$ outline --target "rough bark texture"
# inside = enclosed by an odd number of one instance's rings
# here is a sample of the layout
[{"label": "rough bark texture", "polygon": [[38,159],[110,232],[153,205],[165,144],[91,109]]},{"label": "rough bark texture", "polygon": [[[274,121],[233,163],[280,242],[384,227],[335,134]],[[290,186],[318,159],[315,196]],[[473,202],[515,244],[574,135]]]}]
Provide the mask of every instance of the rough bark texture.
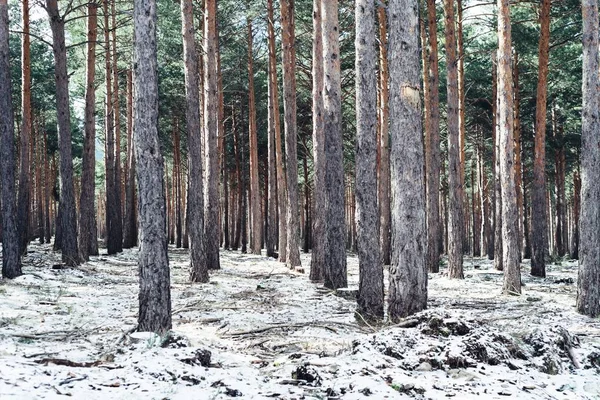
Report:
[{"label": "rough bark texture", "polygon": [[593,317],[600,316],[600,183],[597,179],[600,175],[600,119],[599,110],[600,106],[599,91],[600,86],[598,49],[599,45],[599,26],[598,3],[594,0],[582,0],[583,26],[583,88],[581,163],[581,208],[577,308],[578,312]]},{"label": "rough bark texture", "polygon": [[[524,245],[523,244],[523,225],[524,227],[523,219],[524,215],[523,208],[523,190],[522,167],[521,127],[520,112],[520,97],[519,74],[519,60],[518,53],[514,50],[513,71],[514,99],[514,140],[516,192],[517,200],[519,236],[519,245],[522,251]],[[521,250],[519,254],[523,254]]]},{"label": "rough bark texture", "polygon": [[89,260],[89,255],[98,255],[97,229],[95,203],[95,166],[96,162],[95,147],[95,98],[95,74],[97,27],[97,6],[94,2],[88,5],[87,36],[86,83],[84,125],[84,138],[79,216],[79,247],[81,258],[85,261]]},{"label": "rough bark texture", "polygon": [[389,265],[391,261],[391,232],[390,227],[391,223],[390,202],[390,166],[389,143],[389,76],[388,59],[387,18],[386,9],[380,5],[377,10],[378,15],[379,35],[379,61],[380,65],[379,84],[379,101],[380,105],[379,116],[379,161],[378,180],[380,223],[380,254],[384,265]]},{"label": "rough bark texture", "polygon": [[139,197],[140,245],[138,263],[140,279],[138,330],[156,332],[164,335],[171,327],[171,307],[169,262],[167,252],[167,245],[163,163],[158,136],[158,92],[156,30],[156,0],[134,0],[134,85],[136,89],[134,125],[134,139]]},{"label": "rough bark texture", "polygon": [[115,148],[114,149],[114,182],[116,195],[115,198],[115,225],[116,223],[115,232],[116,236],[115,241],[117,251],[122,253],[123,247],[123,196],[121,158],[121,124],[120,113],[119,90],[119,83],[117,59],[117,48],[116,31],[117,33],[115,0],[111,0],[111,19],[112,27],[111,31],[112,45],[112,81],[113,87],[111,100],[113,113],[114,123],[113,122]]},{"label": "rough bark texture", "polygon": [[193,0],[181,0],[182,31],[184,51],[184,69],[186,92],[186,112],[188,147],[188,157],[190,176],[188,182],[187,223],[190,240],[190,281],[195,282],[208,282],[209,278],[205,255],[203,230],[204,219],[203,179],[202,150],[200,140],[201,135],[200,118],[200,110],[198,72],[198,58],[194,36],[193,9]]},{"label": "rough bark texture", "polygon": [[448,141],[448,175],[449,197],[448,228],[448,274],[450,278],[463,278],[463,235],[464,231],[463,214],[463,203],[461,183],[460,148],[459,109],[458,75],[457,64],[454,7],[453,0],[444,0],[445,27],[447,72],[447,111]]},{"label": "rough bark texture", "polygon": [[439,190],[440,186],[440,143],[439,128],[440,122],[439,99],[439,74],[437,32],[436,9],[435,0],[427,0],[428,25],[429,29],[429,58],[428,62],[429,68],[429,108],[426,148],[426,161],[427,222],[428,242],[427,265],[429,271],[435,273],[439,272],[439,252],[441,235],[440,228]]},{"label": "rough bark texture", "polygon": [[[272,257],[276,255],[275,250],[277,243],[277,236],[278,228],[277,221],[279,197],[278,184],[282,180],[279,174],[279,166],[277,162],[276,137],[277,134],[276,129],[279,113],[276,109],[276,103],[278,108],[277,91],[276,48],[275,41],[273,0],[267,0],[267,6],[268,18],[267,22],[268,38],[268,54],[269,58],[268,69],[268,173],[268,225],[266,241],[267,256]],[[283,201],[284,192],[281,198]]]},{"label": "rough bark texture", "polygon": [[344,209],[344,178],[342,125],[341,100],[341,91],[338,14],[338,0],[322,1],[322,14],[324,70],[324,118],[326,169],[325,180],[326,194],[325,198],[327,223],[326,227],[327,241],[324,281],[326,287],[335,289],[347,286],[347,273],[345,248],[346,242],[345,220]]},{"label": "rough bark texture", "polygon": [[219,165],[218,142],[218,104],[217,63],[216,48],[217,44],[216,31],[216,15],[217,9],[216,0],[206,0],[206,6],[204,16],[204,51],[204,127],[206,138],[206,144],[204,151],[206,163],[205,192],[205,204],[204,227],[206,257],[208,269],[220,269],[219,252],[220,237],[219,232]]},{"label": "rough bark texture", "polygon": [[420,67],[418,13],[418,2],[414,0],[390,0],[389,5],[389,27],[390,108],[392,207],[392,260],[390,268],[389,299],[389,319],[395,321],[426,308],[427,300],[427,241],[423,143],[422,136],[420,86]]},{"label": "rough bark texture", "polygon": [[503,191],[501,177],[501,157],[500,153],[501,149],[499,126],[499,120],[498,116],[500,95],[499,91],[498,78],[499,74],[497,66],[497,55],[495,52],[493,61],[497,71],[494,75],[494,116],[493,121],[494,125],[493,130],[494,154],[493,156],[494,166],[494,255],[494,268],[497,270],[503,270],[502,231],[502,193]]},{"label": "rough bark texture", "polygon": [[21,75],[22,85],[21,108],[22,122],[20,136],[20,157],[19,180],[19,186],[17,206],[17,216],[19,243],[19,250],[21,254],[25,254],[30,237],[29,227],[30,220],[31,192],[32,188],[30,176],[30,144],[32,133],[31,85],[30,40],[29,29],[30,31],[29,14],[29,0],[23,0],[22,5],[22,19],[23,29],[22,40]]},{"label": "rough bark texture", "polygon": [[364,318],[384,318],[383,268],[379,244],[379,213],[377,201],[377,170],[372,166],[376,164],[377,152],[377,63],[374,0],[357,0],[355,8],[356,34],[355,44],[356,52],[356,111],[357,129],[355,162],[356,166],[356,179],[357,243],[359,263],[359,277],[358,306],[357,310]]},{"label": "rough bark texture", "polygon": [[287,240],[286,231],[286,213],[287,189],[285,172],[283,166],[284,165],[281,141],[281,131],[277,77],[276,56],[276,42],[275,37],[273,7],[272,0],[268,1],[268,15],[269,21],[267,26],[268,32],[269,62],[269,100],[272,104],[274,137],[275,147],[277,204],[278,227],[277,225],[278,239],[278,243],[277,247],[279,255],[279,261],[286,262],[286,244]]},{"label": "rough bark texture", "polygon": [[579,259],[579,237],[580,215],[581,193],[581,182],[580,175],[579,171],[575,171],[573,178],[573,195],[572,218],[572,223],[573,229],[571,237],[570,255],[572,259]]},{"label": "rough bark texture", "polygon": [[313,133],[312,131],[314,178],[313,201],[314,208],[312,232],[313,245],[312,250],[310,276],[311,282],[323,280],[326,252],[326,227],[325,190],[325,169],[326,165],[324,144],[325,138],[323,112],[323,86],[324,82],[323,59],[323,40],[322,33],[321,0],[313,0],[313,44],[312,53],[313,57],[312,72],[313,83],[312,92],[312,111]]},{"label": "rough bark texture", "polygon": [[114,111],[112,75],[112,58],[110,36],[110,26],[108,0],[103,0],[104,28],[105,66],[106,101],[105,114],[105,181],[106,203],[106,227],[107,231],[106,244],[108,254],[115,254],[120,251],[119,239],[120,233],[118,229],[121,225],[117,222],[118,216],[117,204],[118,189],[115,180],[115,148],[114,125]]},{"label": "rough bark texture", "polygon": [[131,248],[137,245],[137,235],[138,231],[136,205],[135,178],[135,160],[133,140],[133,82],[132,69],[127,70],[127,163],[127,171],[125,175],[126,182],[125,185],[125,202],[124,225],[124,229],[123,248]]},{"label": "rough bark texture", "polygon": [[0,157],[1,185],[2,229],[2,277],[10,279],[15,278],[21,275],[18,228],[16,218],[16,201],[15,172],[14,120],[12,102],[10,67],[9,28],[8,6],[6,0],[0,0]]},{"label": "rough bark texture", "polygon": [[542,0],[540,12],[540,33],[538,63],[538,77],[536,101],[534,163],[531,204],[532,208],[531,215],[531,245],[532,249],[531,268],[531,274],[540,277],[545,277],[545,257],[547,250],[547,245],[546,198],[545,165],[546,110],[547,106],[547,86],[549,51],[550,27],[550,18],[551,0]]},{"label": "rough bark texture", "polygon": [[283,71],[284,111],[284,125],[286,149],[285,159],[286,163],[287,197],[287,220],[286,265],[291,268],[300,267],[301,263],[299,253],[298,181],[297,160],[297,135],[296,112],[296,83],[295,70],[296,64],[295,41],[294,0],[281,0],[282,53]]},{"label": "rough bark texture", "polygon": [[59,13],[57,0],[47,0],[46,5],[53,37],[53,50],[55,62],[55,71],[58,127],[60,162],[60,207],[62,211],[60,218],[61,224],[61,235],[60,246],[63,262],[70,266],[78,265],[80,261],[78,252],[77,227],[73,178],[73,164],[72,160],[69,97],[67,66],[67,55],[65,41],[65,21]]},{"label": "rough bark texture", "polygon": [[498,117],[498,132],[500,147],[499,159],[500,157],[502,192],[502,255],[504,275],[503,292],[511,294],[521,294],[520,256],[520,252],[517,199],[516,194],[514,154],[514,97],[511,58],[511,32],[509,0],[498,0],[497,4],[499,12],[498,27],[498,94],[499,98]]},{"label": "rough bark texture", "polygon": [[567,209],[566,204],[565,183],[566,165],[563,129],[560,121],[559,111],[554,107],[552,111],[552,128],[555,147],[555,188],[556,210],[555,237],[556,249],[556,256],[563,257],[568,251],[567,227],[566,215]]},{"label": "rough bark texture", "polygon": [[250,205],[251,237],[251,253],[261,255],[262,239],[262,224],[259,177],[258,154],[257,126],[256,115],[256,106],[254,86],[253,48],[252,44],[253,38],[251,21],[249,18],[247,22],[248,40],[248,68],[249,86],[248,90],[249,102],[249,124],[250,182],[250,194],[251,198]]}]

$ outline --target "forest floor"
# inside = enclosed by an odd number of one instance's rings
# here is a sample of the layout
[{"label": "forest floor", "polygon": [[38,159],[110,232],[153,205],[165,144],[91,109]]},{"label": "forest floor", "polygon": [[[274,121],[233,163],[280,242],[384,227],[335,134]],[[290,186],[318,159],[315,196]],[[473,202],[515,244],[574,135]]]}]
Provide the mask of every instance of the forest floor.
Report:
[{"label": "forest floor", "polygon": [[[600,399],[600,322],[575,313],[577,263],[570,261],[551,264],[547,279],[531,278],[528,263],[523,263],[523,296],[501,296],[502,276],[488,260],[465,258],[465,280],[450,280],[442,274],[429,274],[429,309],[397,325],[375,326],[357,322],[354,315],[355,305],[351,291],[336,294],[308,281],[307,274],[292,272],[273,259],[227,251],[221,255],[222,270],[211,273],[211,284],[188,284],[188,252],[171,247],[173,334],[167,339],[132,332],[136,323],[138,285],[135,249],[113,257],[102,255],[76,269],[60,269],[60,256],[47,245],[32,245],[24,261],[24,275],[12,281],[0,281],[0,399],[58,399],[67,396],[78,399],[226,399],[234,397],[253,399],[384,399],[409,398],[438,399],[452,397],[459,399],[504,398],[535,399]],[[357,257],[348,257],[350,287],[356,287],[358,279]],[[301,256],[308,272],[309,255]]]}]

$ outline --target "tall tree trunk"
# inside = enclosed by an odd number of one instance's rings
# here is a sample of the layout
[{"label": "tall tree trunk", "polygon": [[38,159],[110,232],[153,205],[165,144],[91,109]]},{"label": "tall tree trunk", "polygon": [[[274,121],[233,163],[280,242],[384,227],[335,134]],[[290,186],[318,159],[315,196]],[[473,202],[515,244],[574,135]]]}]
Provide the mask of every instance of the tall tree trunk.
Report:
[{"label": "tall tree trunk", "polygon": [[43,151],[44,159],[44,165],[45,187],[44,197],[45,217],[45,239],[46,243],[50,243],[52,234],[52,230],[50,212],[51,212],[50,201],[50,194],[53,187],[54,178],[50,172],[48,154],[47,132],[44,125],[44,153]]},{"label": "tall tree trunk", "polygon": [[359,288],[357,300],[358,304],[357,312],[365,318],[381,319],[384,315],[383,269],[379,241],[379,211],[377,201],[377,170],[372,167],[376,164],[378,142],[377,133],[377,64],[374,0],[357,0],[355,7],[356,35],[355,43],[356,53],[356,111],[357,129],[355,162],[356,166],[356,175],[357,231],[357,243],[359,263]]},{"label": "tall tree trunk", "polygon": [[87,37],[86,82],[86,95],[84,129],[84,141],[82,169],[79,222],[79,249],[82,260],[87,261],[90,255],[98,255],[98,248],[95,203],[95,166],[96,162],[95,147],[95,126],[96,122],[95,117],[95,74],[97,27],[97,10],[98,6],[95,2],[88,5]]},{"label": "tall tree trunk", "polygon": [[283,73],[284,108],[284,125],[286,149],[285,157],[287,188],[287,224],[286,259],[286,265],[290,268],[301,267],[299,252],[298,191],[297,142],[296,106],[296,83],[295,70],[296,66],[294,8],[294,0],[281,0],[282,53]]},{"label": "tall tree trunk", "polygon": [[389,77],[388,58],[387,17],[385,8],[380,4],[377,9],[379,32],[379,62],[380,66],[379,81],[379,99],[380,103],[379,122],[379,156],[378,187],[380,222],[380,254],[384,265],[389,265],[391,261],[391,232],[390,227],[391,223],[390,202],[390,165],[389,142]]},{"label": "tall tree trunk", "polygon": [[235,171],[237,187],[237,209],[235,233],[235,237],[233,243],[233,250],[237,250],[240,245],[242,223],[243,187],[240,155],[242,150],[239,141],[235,116],[235,110],[232,105],[232,129],[234,146],[235,164]]},{"label": "tall tree trunk", "polygon": [[598,179],[600,172],[600,120],[599,110],[600,106],[598,87],[600,85],[598,48],[599,44],[599,26],[598,3],[594,0],[584,0],[582,4],[583,24],[583,90],[581,161],[581,209],[579,253],[579,265],[577,307],[578,312],[593,317],[600,315],[600,248],[598,244],[600,240],[600,183]]},{"label": "tall tree trunk", "polygon": [[23,26],[22,43],[21,72],[22,90],[21,103],[22,125],[20,135],[20,157],[19,180],[19,186],[17,206],[17,216],[19,243],[19,250],[21,254],[25,254],[30,237],[29,226],[30,221],[31,191],[30,168],[30,144],[32,133],[31,85],[30,39],[29,30],[30,30],[29,15],[29,0],[22,0],[22,22]]},{"label": "tall tree trunk", "polygon": [[9,34],[9,21],[7,0],[0,0],[0,156],[1,181],[2,235],[2,277],[10,279],[15,278],[21,275],[21,266],[18,234],[15,177],[14,173],[16,166],[15,160],[14,133],[14,120],[12,104]]},{"label": "tall tree trunk", "polygon": [[257,126],[256,117],[256,107],[254,87],[253,45],[252,23],[248,16],[247,23],[248,45],[248,69],[249,87],[248,91],[249,101],[249,123],[250,183],[250,187],[251,205],[250,210],[251,232],[251,250],[253,254],[261,255],[262,239],[262,225],[261,210],[259,177],[258,154]]},{"label": "tall tree trunk", "polygon": [[[520,99],[519,76],[519,59],[517,51],[514,51],[513,72],[514,98],[514,141],[515,163],[515,178],[518,216],[519,236],[519,245],[522,251],[523,248],[524,225],[523,220],[524,216],[523,207],[523,190],[522,167],[521,129],[520,110]],[[521,258],[523,253],[520,250]]]},{"label": "tall tree trunk", "polygon": [[112,70],[113,77],[112,82],[113,86],[112,95],[112,106],[114,122],[113,126],[114,132],[115,149],[114,162],[114,184],[116,193],[115,200],[115,212],[116,216],[115,221],[116,225],[115,229],[117,250],[120,253],[123,249],[123,203],[122,194],[123,190],[122,185],[121,158],[121,132],[118,71],[117,58],[117,45],[116,34],[117,30],[116,19],[116,10],[115,6],[116,0],[112,0],[111,4],[112,40],[112,63],[113,61]]},{"label": "tall tree trunk", "polygon": [[[479,180],[477,174],[479,170],[477,162],[478,162],[479,156],[478,138],[476,136],[475,141],[475,154],[472,154],[471,163],[471,187],[472,209],[472,224],[473,240],[472,255],[476,257],[481,257],[481,228],[482,224],[481,217],[481,211],[480,207],[481,201],[479,196],[480,194]],[[481,132],[477,132],[478,136]]]},{"label": "tall tree trunk", "polygon": [[339,43],[338,0],[322,1],[322,15],[324,71],[324,122],[325,140],[326,172],[325,176],[327,233],[326,264],[324,278],[325,287],[335,289],[347,286],[347,273],[345,247],[346,238],[344,208],[344,178],[342,125],[340,62]]},{"label": "tall tree trunk", "polygon": [[313,0],[313,41],[312,54],[313,58],[312,71],[312,91],[313,135],[312,139],[313,145],[313,167],[314,171],[313,198],[314,208],[312,232],[313,243],[311,261],[310,280],[314,282],[323,280],[326,254],[325,253],[327,236],[326,231],[327,218],[325,204],[325,171],[326,173],[324,118],[323,89],[324,80],[323,59],[323,43],[321,9],[322,0]]},{"label": "tall tree trunk", "polygon": [[186,113],[188,144],[188,163],[190,174],[188,182],[187,220],[188,231],[190,240],[190,281],[195,282],[209,282],[209,276],[206,262],[205,241],[203,234],[204,220],[203,175],[203,161],[201,144],[200,105],[198,66],[198,58],[195,40],[195,32],[193,18],[193,0],[183,0],[181,3],[182,31],[184,50],[184,69],[186,93]]},{"label": "tall tree trunk", "polygon": [[63,262],[70,266],[74,266],[80,263],[78,251],[77,226],[73,180],[73,165],[71,147],[71,139],[67,59],[65,40],[64,18],[59,13],[57,0],[46,0],[46,8],[49,16],[53,39],[53,50],[55,62],[55,69],[58,129],[60,160],[60,207],[62,211],[60,218],[62,231],[60,246]]},{"label": "tall tree trunk", "polygon": [[112,57],[110,37],[110,26],[108,0],[103,0],[104,26],[105,64],[106,101],[105,124],[105,176],[106,208],[107,250],[108,254],[115,254],[120,251],[119,236],[118,227],[119,229],[117,204],[118,189],[115,180],[115,150],[113,96],[112,71]]},{"label": "tall tree trunk", "polygon": [[124,233],[123,248],[131,248],[137,245],[137,222],[136,203],[135,180],[135,160],[133,140],[133,81],[132,70],[128,68],[127,73],[127,162],[127,172],[125,177],[126,181],[125,188],[125,203],[124,226]]},{"label": "tall tree trunk", "polygon": [[173,136],[173,157],[174,169],[173,180],[175,185],[174,206],[175,236],[175,242],[176,248],[181,248],[183,240],[182,211],[182,181],[181,160],[180,149],[179,126],[177,117],[174,117],[172,122]]},{"label": "tall tree trunk", "polygon": [[392,219],[392,262],[390,267],[389,300],[389,311],[390,320],[395,321],[424,309],[427,303],[427,239],[424,170],[424,159],[422,135],[420,90],[420,66],[418,16],[418,2],[414,0],[389,0],[390,29],[389,44],[391,145]]},{"label": "tall tree trunk", "polygon": [[463,235],[464,231],[463,212],[463,201],[461,185],[460,142],[458,74],[457,65],[454,8],[453,0],[444,0],[445,28],[447,71],[447,96],[448,156],[448,177],[449,195],[448,232],[448,274],[450,278],[463,278]]},{"label": "tall tree trunk", "polygon": [[555,239],[557,250],[557,255],[562,258],[567,252],[568,243],[567,236],[566,210],[565,179],[565,157],[564,140],[562,130],[562,126],[559,120],[558,110],[554,107],[552,111],[553,133],[555,144],[555,176],[556,220]]},{"label": "tall tree trunk", "polygon": [[531,231],[532,242],[531,275],[545,278],[545,257],[548,245],[547,240],[546,205],[545,158],[546,114],[548,65],[549,55],[550,21],[551,0],[542,0],[539,19],[540,23],[540,31],[538,64],[538,77],[536,101],[534,163],[532,191],[532,213],[531,218],[532,222]]},{"label": "tall tree trunk", "polygon": [[140,239],[140,248],[138,262],[140,280],[138,330],[164,334],[171,329],[171,306],[169,262],[167,252],[165,202],[163,174],[163,160],[160,148],[158,132],[158,95],[156,31],[156,0],[134,0],[134,87],[136,88],[134,126],[134,139],[139,197]]},{"label": "tall tree trunk", "polygon": [[438,54],[436,9],[435,0],[427,0],[427,5],[429,36],[428,42],[429,50],[428,70],[429,88],[429,102],[430,106],[426,129],[427,135],[425,144],[426,148],[425,162],[426,166],[427,220],[427,240],[429,244],[427,252],[427,266],[429,271],[435,273],[439,272],[440,224],[440,209],[439,200],[440,178],[440,143],[439,128],[440,122],[439,99],[439,73]]},{"label": "tall tree trunk", "polygon": [[269,58],[268,71],[268,79],[267,83],[268,89],[268,180],[269,184],[268,189],[268,225],[266,245],[267,251],[267,256],[272,257],[276,255],[275,250],[277,243],[277,210],[279,203],[284,202],[285,192],[281,186],[281,194],[278,191],[279,182],[283,182],[283,176],[280,176],[280,166],[278,163],[276,136],[277,135],[276,128],[279,118],[277,94],[277,78],[274,25],[274,17],[273,0],[267,0],[267,7],[268,17],[267,24],[268,36],[268,54]]},{"label": "tall tree trunk", "polygon": [[494,266],[496,270],[502,270],[503,266],[502,259],[502,202],[501,192],[502,188],[501,184],[500,167],[500,151],[498,123],[497,112],[498,114],[498,99],[499,101],[498,88],[497,57],[497,52],[494,51],[492,63],[492,83],[493,87],[492,92],[492,109],[493,115],[492,120],[493,124],[492,131],[493,153],[492,161],[493,179],[493,221],[494,230],[493,239],[493,253]]},{"label": "tall tree trunk", "polygon": [[503,293],[521,293],[520,253],[517,199],[516,194],[514,155],[514,99],[511,58],[511,38],[510,5],[509,0],[498,0],[497,4],[499,12],[498,21],[498,90],[499,94],[498,109],[498,132],[500,148],[499,158],[501,167],[502,201],[502,255],[504,275]]},{"label": "tall tree trunk", "polygon": [[463,234],[462,243],[463,251],[468,253],[469,249],[469,215],[468,198],[466,190],[466,176],[465,172],[466,166],[465,139],[466,140],[465,103],[465,88],[464,65],[464,60],[465,56],[463,42],[463,7],[462,0],[456,0],[457,4],[456,10],[457,12],[456,16],[457,60],[458,105],[459,134],[460,174],[460,186],[463,208]]},{"label": "tall tree trunk", "polygon": [[283,166],[284,164],[281,141],[281,131],[277,77],[276,56],[276,46],[275,39],[273,7],[272,0],[268,0],[268,16],[269,20],[267,25],[268,35],[269,59],[269,100],[272,104],[276,167],[276,175],[277,205],[278,225],[277,229],[278,235],[278,243],[277,247],[279,255],[279,262],[286,262],[287,224],[286,218],[287,210],[286,206],[287,192],[286,178]]},{"label": "tall tree trunk", "polygon": [[[303,224],[304,228],[303,241],[303,252],[308,254],[311,247],[311,221],[310,210],[311,208],[309,176],[308,171],[308,156],[307,151],[305,151],[302,160],[303,164],[304,180],[304,211]],[[303,138],[304,149],[308,149],[306,142],[306,135]]]},{"label": "tall tree trunk", "polygon": [[216,0],[206,0],[206,8],[204,14],[204,47],[205,51],[204,64],[204,126],[206,138],[206,144],[204,151],[206,162],[205,193],[205,205],[204,228],[206,258],[208,269],[220,269],[219,252],[219,176],[218,131],[218,104],[217,65],[216,48],[217,44],[216,29],[216,23],[217,7]]},{"label": "tall tree trunk", "polygon": [[579,172],[578,170],[574,172],[573,181],[573,212],[572,210],[573,218],[573,229],[570,250],[571,250],[570,254],[572,259],[579,259],[579,243],[580,239],[579,232],[580,221],[581,189],[581,181]]},{"label": "tall tree trunk", "polygon": [[41,124],[39,117],[36,126],[36,159],[35,163],[36,179],[36,199],[35,203],[36,205],[37,221],[36,230],[37,228],[36,236],[39,240],[40,244],[44,244],[45,241],[44,226],[43,190],[43,155],[44,147]]}]

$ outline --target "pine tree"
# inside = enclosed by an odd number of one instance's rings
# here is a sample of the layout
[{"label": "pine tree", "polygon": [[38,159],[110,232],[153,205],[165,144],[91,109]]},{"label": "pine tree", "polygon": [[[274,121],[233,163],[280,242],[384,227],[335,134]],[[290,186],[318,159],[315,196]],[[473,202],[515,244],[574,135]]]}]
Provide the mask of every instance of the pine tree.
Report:
[{"label": "pine tree", "polygon": [[167,252],[167,246],[163,163],[158,136],[158,95],[156,29],[156,0],[135,0],[133,13],[134,23],[134,86],[136,90],[134,112],[134,141],[137,170],[137,178],[139,194],[140,248],[138,262],[140,281],[138,327],[138,331],[148,331],[164,334],[171,328],[171,306],[169,262]]},{"label": "pine tree", "polygon": [[390,79],[391,186],[392,194],[392,258],[390,267],[389,296],[389,319],[395,321],[424,309],[427,303],[427,242],[423,144],[422,137],[420,76],[420,62],[418,16],[418,0],[389,0],[389,57]]}]

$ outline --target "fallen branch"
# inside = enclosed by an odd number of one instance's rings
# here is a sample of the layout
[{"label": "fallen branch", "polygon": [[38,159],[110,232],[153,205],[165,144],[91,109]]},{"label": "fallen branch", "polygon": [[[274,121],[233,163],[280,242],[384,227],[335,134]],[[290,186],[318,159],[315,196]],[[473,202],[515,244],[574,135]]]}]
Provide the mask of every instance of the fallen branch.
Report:
[{"label": "fallen branch", "polygon": [[86,375],[84,375],[80,377],[73,377],[66,379],[58,384],[60,386],[74,382],[79,381],[81,381],[86,379],[89,377]]},{"label": "fallen branch", "polygon": [[45,358],[38,360],[34,360],[35,363],[43,365],[53,364],[61,366],[77,367],[86,368],[95,367],[101,365],[103,361],[83,362],[77,362],[66,359],[52,358]]},{"label": "fallen branch", "polygon": [[276,329],[297,328],[307,327],[307,326],[320,328],[328,330],[337,334],[337,330],[331,327],[330,325],[340,325],[346,327],[350,327],[359,330],[363,331],[364,329],[359,326],[341,322],[329,321],[322,322],[318,321],[312,322],[306,322],[286,324],[278,324],[270,326],[263,327],[255,329],[235,332],[230,333],[223,336],[230,337],[235,337],[251,335],[265,332]]}]

